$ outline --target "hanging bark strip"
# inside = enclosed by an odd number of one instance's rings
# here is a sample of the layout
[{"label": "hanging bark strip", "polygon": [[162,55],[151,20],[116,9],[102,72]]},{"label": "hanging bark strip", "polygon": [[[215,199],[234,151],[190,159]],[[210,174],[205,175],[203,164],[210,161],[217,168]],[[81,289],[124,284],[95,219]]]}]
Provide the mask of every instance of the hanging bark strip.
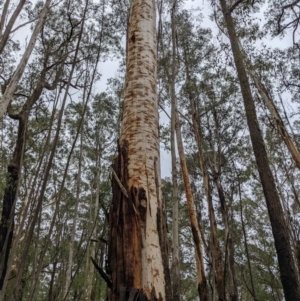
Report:
[{"label": "hanging bark strip", "polygon": [[[150,292],[150,297],[149,299],[142,288],[136,288],[136,283],[141,282],[142,271],[140,266],[142,263],[141,259],[144,246],[142,237],[145,233],[146,215],[147,210],[143,204],[145,196],[145,191],[142,187],[139,191],[135,187],[127,194],[127,186],[122,184],[127,182],[128,178],[128,171],[126,167],[128,163],[128,145],[126,141],[124,147],[119,149],[119,155],[112,167],[113,173],[112,183],[113,197],[110,214],[110,224],[111,228],[108,257],[109,267],[109,277],[100,272],[97,267],[97,270],[107,283],[112,292],[112,300],[124,301],[135,300],[164,300],[160,294],[158,299],[155,295],[155,289]],[[159,233],[163,233],[161,224],[163,220],[160,209],[157,214],[157,218]]]},{"label": "hanging bark strip", "polygon": [[[117,182],[114,177],[112,181],[113,198],[110,216],[111,231],[110,236],[110,250],[108,254],[108,260],[110,264],[110,270],[112,273],[112,291],[113,295],[118,295],[120,288],[135,286],[135,278],[140,278],[140,271],[134,267],[139,263],[138,259],[141,257],[141,242],[138,236],[138,225],[135,205],[133,201],[136,195],[136,191],[132,191],[128,197],[123,193],[118,181]],[[112,168],[117,171],[117,178],[124,183],[126,183],[128,178],[128,172],[126,166],[128,163],[128,148],[126,144],[123,148],[119,150],[119,157]],[[143,219],[143,214],[141,219]]]}]

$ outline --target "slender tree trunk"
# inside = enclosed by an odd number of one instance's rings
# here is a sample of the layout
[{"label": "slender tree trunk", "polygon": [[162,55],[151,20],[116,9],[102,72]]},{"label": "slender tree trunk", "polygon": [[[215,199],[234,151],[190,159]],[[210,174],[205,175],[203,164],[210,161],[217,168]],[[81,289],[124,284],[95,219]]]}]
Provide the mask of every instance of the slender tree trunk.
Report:
[{"label": "slender tree trunk", "polygon": [[[65,181],[67,177],[67,174],[71,158],[80,132],[83,125],[83,120],[85,115],[87,104],[89,98],[87,97],[83,105],[83,110],[79,124],[77,130],[76,135],[72,144],[67,160],[60,189],[59,190],[57,198],[55,202],[56,204],[55,209],[49,229],[49,231],[44,243],[43,248],[40,254],[39,259],[39,264],[35,274],[36,278],[33,287],[32,294],[29,298],[33,298],[34,294],[35,294],[37,285],[38,285],[39,275],[41,273],[43,265],[43,260],[49,246],[51,236],[56,222],[56,218],[58,214],[59,210],[59,205],[65,185]],[[53,154],[55,152],[57,140],[60,130],[60,127],[63,110],[60,110],[60,115],[58,119],[58,125],[56,129],[56,137],[54,138],[53,147],[50,154],[50,161]],[[47,183],[48,175],[48,168],[46,170],[43,181],[40,195],[38,197],[38,205],[40,199],[44,192],[45,183]],[[65,103],[66,99],[65,96],[68,95],[68,87],[67,87],[63,101],[62,108],[64,108]],[[70,75],[69,80],[71,80],[72,76],[72,70]],[[27,240],[31,240],[30,236]],[[74,63],[76,59],[76,55],[74,61]],[[66,298],[66,295],[63,296]]]},{"label": "slender tree trunk", "polygon": [[[28,232],[27,239],[24,245],[20,259],[20,265],[18,273],[16,277],[14,285],[14,289],[16,290],[23,275],[24,267],[24,263],[25,263],[32,238],[37,218],[42,208],[43,199],[47,184],[47,182],[50,172],[56,148],[58,142],[62,119],[71,82],[75,68],[76,63],[78,56],[80,46],[83,32],[85,22],[84,22],[88,5],[88,0],[86,0],[85,8],[83,14],[80,32],[78,38],[73,60],[69,77],[66,87],[66,90],[62,100],[62,105],[59,113],[57,126],[54,139],[52,144],[52,148],[50,154],[49,159],[45,168],[44,177],[40,193],[37,200],[37,206],[36,206],[32,221],[27,232]],[[56,217],[57,212],[56,210],[49,231],[51,232],[54,226],[54,222]],[[67,165],[65,170],[67,170],[69,165],[70,157],[69,157],[66,165]],[[60,188],[59,200],[61,196],[62,190]],[[46,245],[50,242],[47,238],[45,245]],[[64,176],[62,187],[64,186],[65,177]],[[72,152],[75,145],[72,145],[71,154]],[[58,209],[58,203],[56,207]]]},{"label": "slender tree trunk", "polygon": [[[198,282],[198,292],[200,300],[209,300],[209,296],[207,283],[205,274],[202,249],[202,239],[194,203],[191,185],[190,183],[187,166],[185,158],[180,126],[177,108],[177,103],[175,91],[176,67],[176,20],[175,16],[176,8],[176,1],[174,1],[171,13],[172,29],[172,55],[171,76],[166,68],[166,72],[170,81],[171,110],[171,135],[173,135],[175,129],[177,143],[182,173],[185,187],[188,209],[192,231],[193,240],[194,242],[196,263]],[[176,168],[176,157],[174,160],[172,154],[172,166],[174,163]],[[171,136],[171,150],[172,147],[175,139]],[[175,156],[175,149],[174,151],[173,150]]]},{"label": "slender tree trunk", "polygon": [[[27,0],[20,0],[9,21],[7,25],[3,34],[2,36],[2,28],[4,24],[4,23],[1,22],[0,33],[0,54],[2,54],[4,48],[7,42],[13,26],[15,24],[16,20],[22,9],[26,1]],[[3,13],[4,17],[6,15],[5,8]],[[7,2],[9,2],[8,0]],[[6,6],[5,7],[6,9]],[[4,18],[5,20],[5,17]]]},{"label": "slender tree trunk", "polygon": [[15,71],[13,76],[8,85],[1,100],[0,107],[0,121],[6,112],[9,105],[12,99],[18,84],[22,76],[30,56],[32,52],[36,42],[37,38],[41,31],[46,19],[47,14],[49,10],[50,6],[52,0],[47,0],[41,12],[39,20],[31,36],[28,46],[25,51],[22,58],[19,63]]},{"label": "slender tree trunk", "polygon": [[170,284],[166,283],[165,276],[165,271],[168,267],[167,256],[165,247],[166,241],[161,197],[159,143],[158,130],[158,108],[156,90],[156,61],[155,2],[151,0],[132,0],[131,5],[128,31],[126,73],[122,126],[119,144],[119,156],[114,164],[113,197],[110,215],[110,232],[109,261],[111,272],[111,292],[110,297],[112,301],[126,301],[129,295],[131,300],[167,300],[166,292],[170,292]]},{"label": "slender tree trunk", "polygon": [[177,114],[176,127],[176,134],[178,144],[178,148],[180,159],[181,166],[185,188],[189,215],[192,230],[192,234],[194,243],[196,260],[198,281],[198,290],[199,296],[201,301],[209,301],[209,296],[207,284],[204,267],[202,248],[202,241],[199,226],[197,219],[197,215],[195,210],[195,206],[189,179],[188,171],[185,158],[179,125],[179,119]]},{"label": "slender tree trunk", "polygon": [[243,212],[242,199],[241,194],[240,181],[239,183],[239,192],[240,210],[240,214],[242,229],[244,239],[244,243],[247,260],[248,269],[249,269],[250,278],[251,288],[251,292],[250,292],[252,296],[254,301],[257,301],[253,278],[252,269],[251,267],[250,256],[248,248],[247,234],[244,221]]},{"label": "slender tree trunk", "polygon": [[175,87],[176,86],[172,85],[171,90],[171,101],[175,108],[175,124],[177,143],[180,160],[181,168],[185,189],[189,215],[192,231],[193,240],[195,249],[195,253],[197,269],[198,283],[198,290],[199,296],[201,301],[209,301],[209,296],[207,284],[204,267],[202,245],[202,240],[198,222],[197,217],[189,176],[186,161],[184,152],[184,148],[181,134],[180,123],[177,108],[177,102],[175,94]]},{"label": "slender tree trunk", "polygon": [[238,296],[236,276],[235,270],[234,251],[234,247],[232,239],[232,232],[229,221],[228,214],[228,209],[223,188],[220,182],[220,179],[216,178],[215,180],[215,184],[217,188],[220,202],[221,211],[225,229],[225,241],[226,255],[227,255],[226,259],[228,268],[229,278],[230,283],[229,286],[229,290],[230,300],[232,301],[236,301],[238,300]]},{"label": "slender tree trunk", "polygon": [[[38,164],[37,165],[36,172],[34,176],[33,184],[28,186],[34,187],[30,191],[28,196],[24,197],[29,199],[27,200],[25,199],[20,213],[19,214],[19,220],[17,228],[14,234],[13,244],[12,244],[8,262],[7,263],[7,267],[6,274],[0,295],[0,301],[2,301],[4,297],[4,294],[12,266],[13,261],[15,261],[17,267],[19,260],[15,257],[16,255],[17,247],[23,240],[24,242],[25,232],[23,229],[26,217],[31,216],[28,214],[28,210],[29,206],[32,202],[33,196],[33,191],[38,185],[37,180],[42,164],[43,159],[47,148],[48,150],[51,131],[51,129],[54,117],[54,112],[53,112],[50,123],[51,125],[49,130],[44,149]],[[21,237],[22,233],[24,235]]]},{"label": "slender tree trunk", "polygon": [[214,209],[212,199],[212,188],[211,186],[207,168],[204,158],[202,148],[202,144],[203,138],[202,131],[199,125],[196,116],[196,112],[193,97],[192,99],[191,91],[192,87],[190,79],[189,69],[186,60],[186,82],[188,89],[188,93],[189,97],[192,116],[192,122],[198,148],[198,152],[200,168],[201,170],[205,193],[208,206],[208,213],[210,221],[211,232],[212,240],[212,246],[211,250],[214,264],[215,268],[215,280],[219,297],[219,301],[226,300],[225,283],[224,279],[224,275],[222,263],[222,258],[220,248],[219,240],[217,234],[217,228]]},{"label": "slender tree trunk", "polygon": [[[171,145],[172,175],[172,182],[173,186],[172,195],[173,204],[172,217],[172,283],[173,301],[180,301],[180,260],[179,237],[179,214],[178,210],[179,204],[178,185],[177,178],[177,165],[175,143],[175,116],[176,112],[175,104],[172,100],[171,107],[171,135],[170,139]],[[176,25],[175,20],[176,4],[176,0],[174,0],[171,12],[172,32],[172,59],[171,90],[175,86],[176,66],[176,36],[175,27]]]},{"label": "slender tree trunk", "polygon": [[50,283],[49,286],[48,301],[54,301],[54,283],[56,272],[57,263],[56,260],[53,264],[53,269],[51,273]]},{"label": "slender tree trunk", "polygon": [[20,184],[21,168],[23,161],[24,148],[28,114],[25,113],[18,116],[18,120],[19,124],[18,129],[18,135],[16,145],[14,151],[13,156],[8,166],[7,171],[7,181],[3,199],[2,208],[1,220],[0,225],[0,291],[2,291],[5,277],[7,270],[7,266],[14,230],[14,224],[15,202],[17,197],[19,185]]},{"label": "slender tree trunk", "polygon": [[294,142],[289,134],[281,117],[274,102],[265,86],[256,74],[253,68],[242,47],[240,43],[239,44],[241,53],[242,53],[247,69],[248,74],[250,75],[261,97],[269,111],[273,120],[273,123],[290,153],[298,168],[300,169],[300,155],[298,150]]},{"label": "slender tree trunk", "polygon": [[[56,74],[54,82],[50,85],[44,81],[47,73],[47,68],[43,69],[40,76],[40,80],[37,85],[32,94],[26,101],[22,108],[20,113],[9,112],[10,117],[19,121],[18,135],[12,160],[8,167],[8,177],[12,182],[7,184],[3,201],[3,209],[0,226],[0,244],[0,253],[6,254],[6,256],[0,257],[0,291],[6,288],[5,279],[10,268],[8,265],[8,255],[10,251],[13,235],[14,237],[14,224],[15,204],[17,196],[23,158],[23,154],[28,118],[31,108],[40,97],[46,85],[50,91],[55,88],[62,72],[62,67],[61,65]],[[45,65],[48,60],[47,54],[45,57]],[[5,219],[10,223],[4,223]],[[8,213],[11,217],[8,220]],[[2,297],[0,293],[0,301]],[[12,175],[15,178],[11,178]]]},{"label": "slender tree trunk", "polygon": [[[229,224],[228,211],[228,207],[226,203],[225,194],[220,180],[221,172],[221,154],[222,156],[220,137],[220,126],[219,121],[217,117],[217,113],[213,105],[212,110],[215,126],[215,130],[217,138],[218,146],[218,152],[219,160],[215,160],[213,169],[212,174],[213,172],[213,180],[217,188],[220,204],[221,212],[225,229],[225,260],[228,268],[229,278],[229,290],[230,300],[235,301],[238,299],[237,284],[235,275],[234,256],[234,248],[232,240],[231,229]],[[224,277],[226,277],[226,273],[224,273]]]},{"label": "slender tree trunk", "polygon": [[3,32],[7,16],[8,8],[9,8],[10,0],[6,0],[5,2],[1,16],[0,23],[0,38],[2,39]]},{"label": "slender tree trunk", "polygon": [[[70,286],[72,274],[73,256],[74,250],[74,246],[76,230],[77,221],[80,196],[81,184],[81,171],[82,167],[83,137],[83,126],[81,126],[80,132],[80,147],[78,165],[78,170],[76,188],[76,198],[74,212],[73,224],[72,227],[70,243],[69,248],[69,255],[67,269],[65,283],[64,291],[64,295],[63,299],[65,300],[68,294]],[[84,123],[82,119],[82,124]],[[84,119],[84,116],[81,118]]]},{"label": "slender tree trunk", "polygon": [[[93,205],[93,197],[91,201],[91,209],[93,209],[93,212],[91,212],[91,221],[92,221],[91,225],[93,229],[92,234],[92,238],[96,238],[98,231],[98,219],[99,205],[100,189],[101,159],[101,154],[99,142],[97,140],[97,145],[96,164],[96,173],[95,177],[96,189],[96,193],[94,199],[94,203]],[[89,258],[90,257],[95,258],[96,252],[95,242],[94,244],[90,244],[89,249],[88,265],[87,286],[87,296],[91,301],[92,299],[92,294],[94,282],[94,271],[95,269],[93,264]],[[100,131],[99,134],[97,135],[100,135]]]},{"label": "slender tree trunk", "polygon": [[[86,109],[87,104],[90,98],[91,93],[96,74],[101,52],[102,48],[102,41],[103,19],[102,15],[101,32],[99,44],[95,67],[94,65],[91,81],[89,88],[87,88],[88,84],[88,72],[87,73],[85,79],[85,84],[83,96],[83,100],[84,100],[83,104],[84,112],[80,121],[79,127],[81,140],[80,141],[81,145],[80,152],[80,161],[82,158],[82,147],[84,116]],[[72,234],[69,252],[69,260],[66,278],[66,284],[64,294],[64,299],[66,298],[69,288],[71,280],[71,269],[73,253],[73,249],[74,239],[72,243],[73,232]],[[88,298],[92,297],[91,296],[92,285],[93,281],[94,267],[89,259],[88,265],[90,266],[90,272],[88,276],[89,280],[88,284],[87,293]],[[98,212],[99,196],[99,177],[96,177],[97,181],[96,206],[95,210],[95,214],[99,213]],[[74,222],[75,224],[75,217],[77,217],[79,196],[78,194],[76,197],[76,202]],[[95,156],[97,156],[97,161],[96,165],[97,169],[99,168],[98,163],[98,156],[102,157],[100,153]],[[79,183],[77,183],[77,195],[79,192]],[[81,171],[81,162],[78,171],[79,175]],[[95,258],[94,254],[91,251],[91,257]],[[92,244],[91,250],[94,250],[94,246]],[[75,234],[74,223],[73,225],[73,229]],[[95,225],[93,232],[93,234],[96,228]],[[88,71],[88,68],[88,63],[86,67]],[[102,12],[104,14],[104,8]],[[76,136],[75,142],[77,140]]]},{"label": "slender tree trunk", "polygon": [[[87,248],[85,264],[85,269],[84,274],[85,272],[85,278],[84,287],[88,287],[87,288],[84,295],[84,299],[89,300],[89,299],[91,295],[91,291],[90,286],[92,286],[93,285],[89,283],[94,281],[92,281],[92,277],[90,274],[91,267],[92,263],[90,258],[91,252],[91,243],[88,243]],[[93,202],[93,196],[91,193],[90,197],[89,206],[89,215],[88,219],[89,221],[88,225],[89,229],[92,229],[93,225],[93,218],[92,214]],[[92,184],[90,187],[90,191],[92,191]],[[94,237],[92,233],[92,238],[94,238]],[[94,274],[94,270],[92,273]]]},{"label": "slender tree trunk", "polygon": [[285,222],[282,208],[276,188],[275,182],[269,166],[267,154],[262,135],[260,130],[256,113],[255,106],[245,68],[243,62],[243,57],[239,47],[237,36],[235,31],[234,22],[225,0],[220,0],[221,6],[229,36],[230,41],[235,63],[242,92],[249,130],[257,166],[262,184],[270,219],[278,260],[282,283],[286,300],[291,301],[300,300],[300,294],[299,275],[296,266],[291,246],[289,234]]}]

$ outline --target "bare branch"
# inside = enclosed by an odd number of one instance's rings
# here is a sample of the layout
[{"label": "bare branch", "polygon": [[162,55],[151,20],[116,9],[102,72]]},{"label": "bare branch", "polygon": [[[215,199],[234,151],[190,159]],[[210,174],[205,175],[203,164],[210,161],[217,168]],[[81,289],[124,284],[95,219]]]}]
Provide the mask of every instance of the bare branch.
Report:
[{"label": "bare branch", "polygon": [[300,0],[295,0],[295,1],[282,7],[282,10],[284,10],[288,8],[290,8],[294,6],[299,3],[300,3]]},{"label": "bare branch", "polygon": [[24,23],[20,25],[13,29],[10,33],[14,33],[14,32],[23,27],[39,19],[39,17],[37,17]]},{"label": "bare branch", "polygon": [[166,112],[166,110],[159,104],[158,104],[161,110],[166,114],[169,119],[171,119],[170,115]]}]

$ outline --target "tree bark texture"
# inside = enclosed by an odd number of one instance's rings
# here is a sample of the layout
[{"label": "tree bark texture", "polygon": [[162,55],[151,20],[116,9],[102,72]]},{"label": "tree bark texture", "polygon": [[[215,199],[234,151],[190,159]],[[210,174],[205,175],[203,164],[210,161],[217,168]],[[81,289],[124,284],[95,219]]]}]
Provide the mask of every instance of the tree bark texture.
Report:
[{"label": "tree bark texture", "polygon": [[119,180],[113,179],[113,198],[110,215],[110,232],[109,261],[112,284],[110,300],[166,300],[166,291],[170,290],[169,285],[165,280],[165,271],[168,267],[165,231],[165,221],[163,217],[161,195],[159,149],[158,126],[158,108],[156,90],[156,41],[155,18],[155,2],[151,0],[132,0],[129,20],[127,48],[127,61],[122,125],[119,146],[119,155],[113,167]]},{"label": "tree bark texture", "polygon": [[279,266],[282,284],[286,301],[300,300],[300,294],[299,275],[296,266],[291,246],[290,237],[284,218],[283,210],[280,201],[273,176],[270,169],[266,150],[262,135],[260,130],[256,113],[254,101],[251,92],[250,86],[243,61],[243,56],[240,50],[237,36],[235,30],[235,25],[225,0],[220,0],[221,6],[229,36],[230,42],[241,88],[250,136],[259,173],[267,206],[271,224]]}]

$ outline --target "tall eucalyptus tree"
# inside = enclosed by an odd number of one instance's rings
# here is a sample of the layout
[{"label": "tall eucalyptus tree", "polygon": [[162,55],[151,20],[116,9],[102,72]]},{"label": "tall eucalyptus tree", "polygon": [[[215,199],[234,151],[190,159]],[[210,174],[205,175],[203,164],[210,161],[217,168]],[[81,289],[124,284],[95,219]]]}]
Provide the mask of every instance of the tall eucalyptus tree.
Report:
[{"label": "tall eucalyptus tree", "polygon": [[239,44],[232,12],[242,1],[238,1],[230,7],[225,0],[220,0],[220,4],[228,33],[239,81],[244,102],[245,111],[253,149],[259,174],[263,189],[272,228],[280,271],[285,297],[287,301],[300,300],[300,292],[299,273],[296,267],[294,257],[291,246],[290,237],[284,216],[283,210],[272,173],[269,164],[268,158],[264,141],[260,130],[256,112],[255,105],[252,95],[250,86],[243,60],[243,56]]},{"label": "tall eucalyptus tree", "polygon": [[158,133],[158,110],[156,90],[156,33],[155,2],[151,0],[131,0],[127,39],[126,73],[121,134],[119,142],[119,155],[113,166],[113,198],[110,217],[110,236],[109,261],[111,276],[111,281],[109,285],[111,289],[111,300],[127,300],[127,296],[135,300],[168,300],[165,294],[169,292],[165,278],[165,271],[168,267],[168,258],[166,246],[165,225],[162,209],[160,174],[160,161]]}]

